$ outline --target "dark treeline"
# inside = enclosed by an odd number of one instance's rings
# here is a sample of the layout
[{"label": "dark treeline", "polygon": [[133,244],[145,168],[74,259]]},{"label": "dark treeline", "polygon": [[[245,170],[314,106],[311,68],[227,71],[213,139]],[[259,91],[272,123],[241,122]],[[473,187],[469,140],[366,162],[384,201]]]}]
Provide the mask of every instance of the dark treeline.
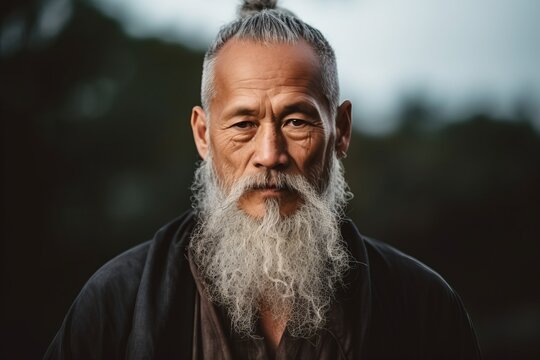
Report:
[{"label": "dark treeline", "polygon": [[[61,322],[62,318],[82,285],[101,264],[130,246],[149,239],[159,227],[189,208],[189,186],[197,158],[189,125],[190,108],[198,103],[202,55],[176,44],[126,37],[118,24],[78,1],[66,26],[56,37],[37,43],[28,30],[18,50],[0,57],[0,94],[2,113],[2,299],[2,358],[40,358]],[[363,233],[393,244],[437,269],[460,293],[473,318],[487,359],[534,359],[539,357],[540,310],[537,263],[540,220],[540,139],[526,111],[517,112],[514,119],[494,119],[488,110],[466,119],[442,119],[420,98],[404,103],[396,132],[376,137],[356,132],[346,164],[346,175],[355,196],[348,210]],[[2,25],[15,12],[31,15],[34,3],[27,1],[2,13]],[[34,23],[29,15],[28,29]]]}]

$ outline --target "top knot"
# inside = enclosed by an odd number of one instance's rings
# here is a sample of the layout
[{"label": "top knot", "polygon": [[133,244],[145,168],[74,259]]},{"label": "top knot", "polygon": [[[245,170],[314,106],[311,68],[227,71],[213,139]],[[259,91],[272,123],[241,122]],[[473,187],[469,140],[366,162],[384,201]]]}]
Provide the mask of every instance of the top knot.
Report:
[{"label": "top knot", "polygon": [[266,9],[277,9],[277,0],[243,0],[243,3],[239,7],[238,14],[241,18],[249,16]]}]

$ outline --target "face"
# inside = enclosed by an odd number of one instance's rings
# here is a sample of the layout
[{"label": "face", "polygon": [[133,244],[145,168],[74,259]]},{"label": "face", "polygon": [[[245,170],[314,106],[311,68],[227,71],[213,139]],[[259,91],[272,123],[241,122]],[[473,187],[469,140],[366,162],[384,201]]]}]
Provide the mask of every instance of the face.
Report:
[{"label": "face", "polygon": [[240,198],[238,206],[245,212],[254,217],[264,217],[266,200],[274,198],[279,204],[281,214],[285,216],[294,212],[302,202],[301,198],[291,190],[274,186],[271,179],[280,172],[304,176],[314,185],[320,188],[325,182],[324,175],[332,150],[343,154],[347,149],[350,137],[350,102],[346,102],[339,107],[336,119],[331,119],[328,104],[321,92],[321,77],[318,59],[314,51],[307,43],[262,45],[252,41],[232,39],[222,48],[217,56],[214,71],[215,96],[211,101],[208,116],[199,106],[193,109],[191,121],[196,144],[201,157],[205,160],[211,150],[215,171],[226,190],[237,180],[245,176],[264,173],[270,178],[266,185],[249,190]]}]

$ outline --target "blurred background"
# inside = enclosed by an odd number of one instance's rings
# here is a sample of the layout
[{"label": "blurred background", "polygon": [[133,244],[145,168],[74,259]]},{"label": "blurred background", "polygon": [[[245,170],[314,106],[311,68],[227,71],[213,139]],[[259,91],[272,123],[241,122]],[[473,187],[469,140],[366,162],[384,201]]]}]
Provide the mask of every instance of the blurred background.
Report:
[{"label": "blurred background", "polygon": [[[407,1],[379,0],[288,0],[281,3],[321,30],[336,48],[343,97],[353,101],[355,131],[346,164],[346,176],[355,195],[348,212],[363,233],[399,247],[439,271],[460,294],[472,318],[486,359],[540,359],[540,293],[538,264],[540,232],[540,26],[538,0],[411,0]],[[197,158],[189,124],[191,107],[199,103],[200,74],[204,50],[221,25],[233,18],[237,1],[145,0],[3,0],[0,6],[0,91],[2,142],[1,358],[6,359],[41,358],[81,286],[103,263],[129,247],[151,238],[156,230],[189,208],[189,187]]]}]

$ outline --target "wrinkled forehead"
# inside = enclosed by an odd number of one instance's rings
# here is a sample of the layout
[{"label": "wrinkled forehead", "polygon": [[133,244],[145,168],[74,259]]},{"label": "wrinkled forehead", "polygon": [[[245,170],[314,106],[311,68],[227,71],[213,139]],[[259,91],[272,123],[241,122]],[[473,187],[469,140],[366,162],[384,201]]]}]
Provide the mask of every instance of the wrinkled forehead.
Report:
[{"label": "wrinkled forehead", "polygon": [[219,96],[238,89],[269,90],[277,91],[283,87],[295,88],[318,100],[327,108],[322,89],[322,68],[317,54],[309,44],[302,40],[293,44],[281,43],[262,43],[250,40],[232,39],[222,48],[215,59],[214,75],[215,96]]}]

